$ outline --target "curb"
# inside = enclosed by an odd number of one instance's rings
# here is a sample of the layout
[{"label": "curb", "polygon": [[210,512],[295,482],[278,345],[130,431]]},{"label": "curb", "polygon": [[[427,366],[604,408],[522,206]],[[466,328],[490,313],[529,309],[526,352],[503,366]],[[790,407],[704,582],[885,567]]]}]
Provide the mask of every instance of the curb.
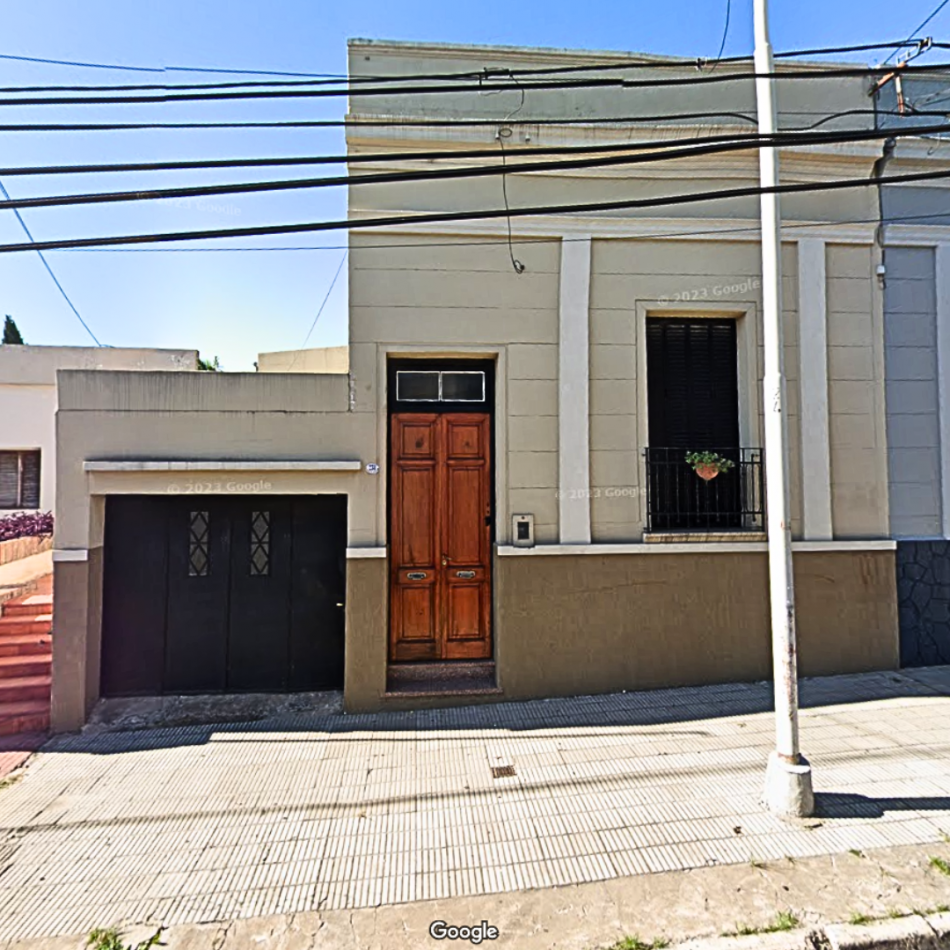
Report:
[{"label": "curb", "polygon": [[797,930],[788,932],[705,939],[694,939],[678,945],[677,950],[768,950],[950,950],[950,912],[926,916],[916,915],[873,922],[865,925],[836,924],[812,931]]}]

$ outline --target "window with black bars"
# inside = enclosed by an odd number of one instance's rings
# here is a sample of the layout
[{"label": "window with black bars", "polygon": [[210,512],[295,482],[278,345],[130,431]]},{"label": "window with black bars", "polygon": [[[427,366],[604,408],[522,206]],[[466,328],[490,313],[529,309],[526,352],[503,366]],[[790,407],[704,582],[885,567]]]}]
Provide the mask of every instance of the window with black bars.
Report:
[{"label": "window with black bars", "polygon": [[210,520],[208,511],[191,511],[189,517],[189,548],[188,575],[194,577],[204,577],[210,573]]},{"label": "window with black bars", "polygon": [[29,450],[27,451],[0,451],[0,509],[38,509],[40,505],[40,450]]},{"label": "window with black bars", "polygon": [[270,511],[252,511],[250,526],[250,558],[249,563],[251,576],[268,576],[270,572]]}]

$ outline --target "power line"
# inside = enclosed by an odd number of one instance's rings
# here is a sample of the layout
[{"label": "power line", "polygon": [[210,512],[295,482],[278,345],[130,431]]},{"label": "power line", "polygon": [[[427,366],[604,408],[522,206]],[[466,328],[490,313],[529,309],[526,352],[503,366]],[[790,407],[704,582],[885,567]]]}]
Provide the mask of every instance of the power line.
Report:
[{"label": "power line", "polygon": [[[86,165],[16,166],[0,169],[0,177],[24,176],[188,170],[254,167],[275,167],[338,164],[367,164],[406,161],[446,160],[490,157],[490,148],[486,146],[480,148],[458,149],[411,150],[373,153],[344,153],[307,156],[121,163]],[[644,142],[605,143],[592,145],[520,146],[506,149],[506,155],[529,156],[551,154],[575,154],[648,151],[662,148],[713,143],[747,141],[755,144],[760,138],[758,133],[731,133],[692,138],[660,139]],[[822,134],[832,136],[838,142],[838,136],[870,134],[872,138],[880,137],[879,130],[857,129]],[[812,131],[819,123],[806,128],[784,130],[776,135],[792,137]],[[823,122],[844,117],[849,113],[840,113],[824,117]],[[897,134],[919,134],[930,127],[920,126],[911,131]],[[933,127],[942,130],[942,125]],[[938,112],[942,118],[946,113]]]},{"label": "power line", "polygon": [[[309,128],[345,128],[349,129],[372,128],[495,128],[502,122],[497,118],[475,119],[418,119],[401,117],[357,119],[351,117],[346,119],[232,122],[128,123],[44,123],[0,124],[0,132],[121,131],[214,129]],[[518,120],[517,125],[534,127],[563,126],[608,127],[616,125],[651,124],[700,121],[704,124],[725,119],[733,119],[753,125],[758,124],[755,116],[744,113],[723,111],[710,112],[671,113],[608,117],[523,118]],[[814,128],[838,118],[853,116],[890,116],[907,119],[907,115],[894,110],[852,109],[829,115],[824,110],[790,110],[782,112],[784,116],[820,116],[824,117],[807,128]],[[947,116],[946,110],[914,110],[916,116]]]},{"label": "power line", "polygon": [[644,154],[630,154],[631,150],[642,151],[642,146],[622,149],[623,153],[579,159],[551,159],[543,161],[523,162],[408,171],[397,171],[288,180],[177,187],[159,189],[26,198],[0,201],[0,209],[59,207],[137,201],[194,198],[387,183],[424,182],[524,173],[635,165],[766,147],[819,145],[880,140],[888,138],[950,131],[950,123],[903,129],[883,129],[831,132],[782,133],[772,136],[710,137],[711,141],[701,144],[676,142],[673,147],[659,148]]},{"label": "power line", "polygon": [[[96,69],[158,73],[173,72],[188,72],[220,74],[291,77],[332,81],[353,81],[358,77],[347,77],[340,74],[251,69],[179,66],[167,66],[157,67],[95,63],[7,54],[0,54],[0,60],[15,61]],[[513,70],[519,75],[524,75],[618,68],[678,68],[684,65],[707,63],[702,59],[673,62],[664,61],[648,62],[639,59],[621,63],[609,63]],[[915,45],[908,40],[823,48],[787,51],[776,53],[774,58],[790,58],[800,56],[840,54]],[[480,70],[446,75],[470,76],[486,70]],[[373,76],[366,79],[384,81],[397,77]],[[747,60],[752,57],[732,57],[733,61]],[[950,44],[934,43],[934,47],[945,48]]]},{"label": "power line", "polygon": [[903,43],[896,45],[894,49],[887,58],[882,65],[886,65],[896,55],[900,48],[908,45],[912,45],[911,40],[926,26],[946,7],[950,0],[942,0],[929,16],[924,19]]},{"label": "power line", "polygon": [[731,0],[726,0],[725,22],[721,42],[713,67],[714,69],[722,60],[722,56],[726,43],[729,31],[731,12]]},{"label": "power line", "polygon": [[690,193],[652,198],[588,203],[521,207],[517,208],[393,215],[374,217],[240,228],[52,240],[30,244],[0,244],[0,254],[37,249],[47,250],[64,248],[103,247],[116,245],[304,233],[321,231],[392,227],[404,224],[415,225],[492,219],[557,214],[576,214],[673,206],[760,196],[765,193],[790,194],[833,191],[879,185],[942,180],[950,177],[950,170],[942,171],[838,180],[812,184],[787,184],[763,188],[754,187]]},{"label": "power line", "polygon": [[[37,253],[46,270],[65,301],[97,346],[103,346],[86,323],[60,283],[42,251],[37,248]],[[28,227],[19,212],[14,209],[14,213],[21,227],[29,239],[31,243],[36,243]],[[9,195],[1,180],[0,182],[0,192],[9,201]]]},{"label": "power line", "polygon": [[[239,247],[82,247],[57,249],[66,253],[259,253],[334,251],[351,249],[349,245],[329,245],[261,246]],[[939,218],[950,220],[950,213],[934,212],[929,214],[893,216],[882,222],[880,217],[822,222],[782,222],[783,230],[825,228],[837,228],[845,225],[882,223],[886,226],[891,224]],[[464,247],[484,247],[487,242],[503,240],[495,236],[485,236],[476,240],[388,242],[377,244],[360,243],[358,250],[421,249]],[[755,233],[760,231],[760,224],[732,228],[690,229],[686,231],[658,232],[633,236],[608,237],[603,240],[627,240],[648,241],[658,239],[685,238],[723,234]],[[571,237],[567,235],[552,237],[524,235],[514,237],[515,245],[524,245],[587,241],[588,237]]]},{"label": "power line", "polygon": [[[325,308],[335,286],[347,257],[348,251],[344,251],[343,255],[326,293],[302,344],[300,349],[304,349],[317,323]],[[291,369],[296,359],[296,354],[291,363]]]},{"label": "power line", "polygon": [[[152,104],[182,102],[288,98],[365,97],[403,95],[427,95],[466,92],[496,92],[530,90],[598,89],[613,88],[623,89],[695,86],[766,78],[786,80],[861,78],[886,73],[887,66],[836,69],[831,73],[826,69],[801,69],[764,73],[744,71],[669,78],[640,79],[625,77],[603,77],[574,80],[543,80],[514,85],[503,82],[452,83],[413,85],[402,85],[392,88],[383,85],[336,88],[198,92],[170,95],[77,96],[61,96],[0,99],[0,106]],[[938,63],[929,65],[902,67],[905,73],[944,71],[950,69],[950,63]]]}]

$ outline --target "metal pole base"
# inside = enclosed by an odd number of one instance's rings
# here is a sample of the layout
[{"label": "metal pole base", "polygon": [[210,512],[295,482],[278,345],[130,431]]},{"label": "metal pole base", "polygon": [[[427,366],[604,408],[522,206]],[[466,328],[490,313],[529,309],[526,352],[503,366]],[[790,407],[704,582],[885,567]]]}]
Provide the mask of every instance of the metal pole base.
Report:
[{"label": "metal pole base", "polygon": [[765,803],[772,813],[785,817],[808,817],[814,814],[815,806],[811,767],[802,756],[797,764],[790,763],[773,751],[769,756],[766,775],[765,794]]}]

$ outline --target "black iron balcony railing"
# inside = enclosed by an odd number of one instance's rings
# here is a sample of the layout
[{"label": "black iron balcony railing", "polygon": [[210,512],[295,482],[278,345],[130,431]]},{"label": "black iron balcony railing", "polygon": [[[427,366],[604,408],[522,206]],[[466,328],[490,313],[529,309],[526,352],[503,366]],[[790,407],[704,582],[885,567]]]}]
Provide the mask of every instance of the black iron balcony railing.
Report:
[{"label": "black iron balcony railing", "polygon": [[[715,448],[691,447],[652,447],[645,449],[646,473],[647,532],[676,531],[764,531],[764,504],[762,450],[758,448]],[[687,453],[694,450],[715,452],[733,462],[733,467],[707,481],[700,477],[686,461]]]}]

